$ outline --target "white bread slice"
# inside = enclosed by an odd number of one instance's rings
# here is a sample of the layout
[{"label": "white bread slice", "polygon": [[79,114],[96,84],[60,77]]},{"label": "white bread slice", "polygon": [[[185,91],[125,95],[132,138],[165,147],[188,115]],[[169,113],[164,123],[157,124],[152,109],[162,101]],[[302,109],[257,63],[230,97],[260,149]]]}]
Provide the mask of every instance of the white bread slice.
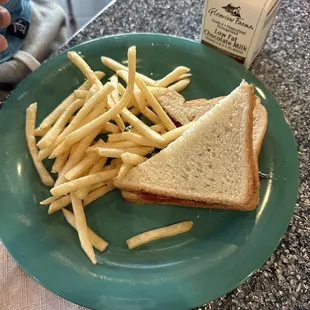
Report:
[{"label": "white bread slice", "polygon": [[[124,191],[123,195],[130,200],[130,196],[138,195],[133,201],[142,203],[146,195],[155,195],[169,203],[173,204],[175,200],[183,205],[213,207],[240,210],[250,210],[256,207],[258,200],[258,184],[256,180],[257,169],[254,161],[252,140],[254,99],[253,87],[244,82],[229,95],[225,98],[211,110],[198,119],[193,126],[189,129],[179,138],[159,153],[145,162],[130,170],[126,176],[120,180],[114,179],[114,185]],[[147,199],[149,203],[153,199]],[[140,199],[141,194],[145,195]]]},{"label": "white bread slice", "polygon": [[[151,87],[149,88],[158,101],[171,118],[182,125],[184,125],[194,120],[196,120],[214,107],[224,96],[211,99],[199,99],[187,101],[179,94],[173,90],[165,88]],[[259,97],[255,95],[256,101],[253,113],[253,143],[254,155],[258,160],[258,157],[261,147],[266,130],[267,124],[267,112],[264,106],[262,105]]]}]

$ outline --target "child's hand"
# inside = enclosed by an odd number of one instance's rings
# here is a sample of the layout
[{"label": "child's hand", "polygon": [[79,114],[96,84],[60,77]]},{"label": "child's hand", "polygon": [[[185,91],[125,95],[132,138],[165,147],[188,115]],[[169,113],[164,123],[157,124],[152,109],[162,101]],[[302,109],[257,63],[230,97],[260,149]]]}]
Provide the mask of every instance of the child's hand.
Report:
[{"label": "child's hand", "polygon": [[[10,24],[11,18],[11,17],[8,11],[1,6],[1,5],[9,1],[7,0],[0,0],[0,28],[4,28],[8,26]],[[3,37],[5,36],[0,35],[0,52],[6,49],[7,47],[7,40]]]}]

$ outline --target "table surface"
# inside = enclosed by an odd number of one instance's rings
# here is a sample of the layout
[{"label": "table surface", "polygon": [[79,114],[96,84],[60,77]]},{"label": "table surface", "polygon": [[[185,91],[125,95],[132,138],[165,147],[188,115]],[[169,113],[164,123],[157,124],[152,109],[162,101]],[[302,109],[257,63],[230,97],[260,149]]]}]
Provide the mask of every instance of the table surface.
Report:
[{"label": "table surface", "polygon": [[[310,42],[310,0],[283,0],[274,26],[263,48],[250,69],[273,93],[283,110],[287,120],[291,127],[297,143],[300,163],[300,187],[296,208],[288,229],[280,244],[267,262],[244,283],[230,293],[207,305],[202,306],[201,309],[296,309],[303,310],[310,309],[310,190],[309,186],[310,176],[310,107],[309,103],[310,93],[310,51],[308,46]],[[61,50],[95,38],[111,34],[135,32],[153,32],[171,34],[198,40],[202,20],[203,0],[118,0],[102,12],[73,38]],[[0,309],[85,309],[56,296],[33,280],[21,270],[0,243]]]}]

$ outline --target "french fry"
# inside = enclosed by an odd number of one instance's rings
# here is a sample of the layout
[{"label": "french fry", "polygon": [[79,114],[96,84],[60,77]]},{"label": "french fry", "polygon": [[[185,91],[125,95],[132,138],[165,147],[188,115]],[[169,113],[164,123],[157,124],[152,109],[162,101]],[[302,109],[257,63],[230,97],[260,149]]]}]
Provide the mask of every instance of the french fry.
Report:
[{"label": "french fry", "polygon": [[[160,123],[160,120],[158,116],[151,110],[146,106],[146,102],[144,97],[144,93],[143,93],[138,89],[140,88],[136,88],[133,93],[134,101],[138,103],[137,104],[136,108],[144,115],[155,124]],[[125,71],[120,71],[122,70],[116,72],[127,84],[128,80],[128,73]]]},{"label": "french fry", "polygon": [[[121,83],[118,83],[117,88],[119,95],[123,96],[125,92],[126,89],[125,88]],[[129,109],[132,107],[136,107],[138,109],[137,105],[134,99],[134,97],[132,97],[128,105],[127,106],[128,110]]]},{"label": "french fry", "polygon": [[131,166],[136,166],[143,162],[149,159],[143,156],[131,153],[125,152],[127,153],[123,153],[121,156],[122,161],[126,164],[133,165]]},{"label": "french fry", "polygon": [[99,89],[97,85],[95,84],[93,84],[89,90],[87,95],[85,99],[86,103],[95,93],[97,93]]},{"label": "french fry", "polygon": [[48,186],[52,186],[54,185],[54,181],[44,166],[42,162],[37,159],[38,153],[38,151],[34,134],[36,117],[37,107],[37,103],[33,103],[27,108],[26,115],[26,128],[25,126],[27,145],[28,143],[28,148],[33,161],[35,167],[38,173],[42,183]]},{"label": "french fry", "polygon": [[70,150],[67,151],[58,157],[56,159],[52,167],[51,173],[59,173],[62,168],[64,167],[68,159],[70,154]]},{"label": "french fry", "polygon": [[86,176],[58,185],[51,189],[51,191],[52,195],[57,196],[62,196],[67,194],[71,192],[74,192],[83,187],[110,180],[118,174],[118,170],[116,167],[115,169],[103,171],[95,174]]},{"label": "french fry", "polygon": [[47,205],[51,204],[51,203],[59,198],[59,197],[52,196],[40,202],[40,205]]},{"label": "french fry", "polygon": [[[103,148],[124,148],[135,147],[139,147],[140,145],[134,142],[130,141],[122,141],[118,142],[111,142],[105,143],[99,147]],[[94,145],[96,146],[92,146],[87,149],[87,153],[90,152],[97,152],[98,150],[98,146]]]},{"label": "french fry", "polygon": [[[42,121],[39,127],[41,129],[46,129],[51,127],[59,117],[66,109],[69,105],[73,103],[75,100],[74,94],[71,94],[59,105]],[[93,83],[87,80],[77,89],[84,90],[88,90],[91,86]],[[96,75],[98,79],[100,79],[104,77],[104,73],[100,71],[99,72],[95,72],[95,76]]]},{"label": "french fry", "polygon": [[89,154],[85,157],[76,165],[72,168],[65,174],[65,178],[68,180],[72,180],[76,179],[80,177],[87,172],[90,168],[96,161],[98,158],[98,154],[96,153],[92,153],[90,154]]},{"label": "french fry", "polygon": [[79,89],[74,91],[74,96],[79,99],[85,99],[87,97],[88,93],[88,91],[86,90],[81,90]]},{"label": "french fry", "polygon": [[92,202],[103,196],[114,189],[114,186],[110,185],[105,185],[95,190],[90,192],[86,198],[84,199],[83,203],[84,207],[91,203]]},{"label": "french fry", "polygon": [[[51,155],[51,154],[56,148],[58,146],[63,142],[67,134],[68,129],[69,125],[60,135],[52,145],[46,149],[40,151],[38,157],[38,159],[42,160],[46,158]],[[96,106],[84,120],[81,125],[85,124],[94,119],[98,116],[104,111],[105,105],[105,101],[101,101],[100,103],[96,105]],[[73,126],[79,126],[79,124],[77,124]]]},{"label": "french fry", "polygon": [[[116,123],[120,129],[120,131],[124,131],[125,129],[125,125],[120,115],[118,114],[116,114],[114,118],[114,119]],[[113,99],[112,100],[112,95],[110,95],[108,96],[107,105],[109,109],[110,109],[115,106],[115,103]]]},{"label": "french fry", "polygon": [[184,79],[182,80],[181,80],[168,87],[168,88],[177,92],[180,92],[186,88],[190,82],[190,79]]},{"label": "french fry", "polygon": [[143,136],[139,134],[131,132],[125,132],[121,133],[115,134],[110,134],[108,139],[109,143],[115,143],[118,141],[131,141],[137,144],[145,146],[160,148],[163,148],[163,145],[155,142],[151,141]]},{"label": "french fry", "polygon": [[36,130],[35,128],[34,135],[37,136],[42,137],[51,129],[49,128],[45,129],[37,128]]},{"label": "french fry", "polygon": [[90,133],[89,135],[79,142],[75,152],[70,155],[69,159],[63,169],[62,169],[60,174],[57,180],[55,185],[59,185],[65,182],[66,181],[66,177],[65,176],[67,172],[77,164],[78,164],[83,157],[87,148],[89,147],[95,138],[100,132],[100,128],[99,128]]},{"label": "french fry", "polygon": [[82,202],[83,201],[76,197],[75,193],[71,193],[70,196],[72,203],[73,210],[74,214],[76,230],[77,230],[82,248],[88,257],[89,257],[93,264],[97,263],[93,247],[91,243],[88,231],[88,228],[85,215],[84,210],[82,203]]},{"label": "french fry", "polygon": [[155,86],[158,87],[166,87],[172,83],[178,80],[178,78],[184,74],[188,73],[190,70],[189,68],[182,66],[180,66],[175,69],[163,78],[160,80],[156,82]]},{"label": "french fry", "polygon": [[181,74],[183,75],[179,76],[178,81],[189,78],[193,75],[190,73],[184,73],[186,74]]},{"label": "french fry", "polygon": [[120,168],[119,172],[117,176],[117,179],[121,179],[125,177],[124,176],[129,172],[129,170],[133,168],[133,165],[125,163],[123,163]]},{"label": "french fry", "polygon": [[[91,244],[98,250],[102,252],[105,250],[108,245],[108,243],[99,236],[93,231],[89,228],[88,229],[88,233]],[[66,209],[62,209],[62,211],[68,223],[75,229],[77,229],[76,227],[76,223],[74,215],[72,212]]]},{"label": "french fry", "polygon": [[70,60],[84,75],[91,84],[95,84],[99,86],[99,87],[103,85],[101,83],[100,81],[97,77],[95,73],[80,55],[74,51],[69,51],[67,55]]},{"label": "french fry", "polygon": [[136,77],[135,81],[138,86],[145,97],[148,103],[157,114],[161,121],[166,127],[169,130],[176,128],[176,127],[170,118],[167,114],[163,109],[154,96],[150,91],[142,80],[138,77]]},{"label": "french fry", "polygon": [[[68,180],[72,180],[78,178],[88,171],[92,165],[93,166],[100,158],[97,153],[92,153],[90,154],[86,154],[86,156],[79,161],[76,165],[66,172],[65,177]],[[100,140],[97,141],[93,147],[97,147],[105,145],[104,141],[100,139]],[[75,152],[81,150],[81,154],[84,150],[85,153],[85,146],[83,146],[83,151],[82,148],[81,143],[78,143],[77,150],[76,148]],[[90,138],[87,138],[87,145],[91,139],[95,134]],[[73,153],[72,158],[74,155]]]},{"label": "french fry", "polygon": [[121,158],[121,155],[126,152],[141,155],[146,155],[154,150],[153,148],[149,147],[139,146],[141,147],[135,147],[123,149],[109,148],[104,148],[98,147],[98,154],[101,156],[111,158]]},{"label": "french fry", "polygon": [[130,111],[130,112],[136,116],[140,114],[141,114],[141,112],[138,108],[134,107],[128,111]]},{"label": "french fry", "polygon": [[[96,163],[91,167],[88,173],[88,175],[92,175],[96,173],[101,172],[107,161],[107,158],[101,157],[100,157]],[[81,199],[85,199],[92,188],[91,184],[90,186],[86,186],[76,191],[76,193],[77,197]],[[101,184],[101,183],[100,182],[93,185],[94,186],[100,183]]]},{"label": "french fry", "polygon": [[167,145],[178,138],[180,136],[184,133],[184,131],[191,127],[193,124],[193,122],[191,122],[182,126],[172,130],[168,132],[163,134],[162,136],[165,140]]},{"label": "french fry", "polygon": [[58,199],[52,202],[49,207],[48,212],[49,215],[54,213],[71,204],[71,199],[69,195],[68,195],[61,197],[57,197]]},{"label": "french fry", "polygon": [[[73,144],[78,141],[82,139],[95,129],[103,125],[113,118],[117,114],[119,113],[126,107],[130,100],[133,92],[133,88],[135,76],[136,66],[136,51],[135,47],[131,47],[128,51],[129,67],[129,79],[125,94],[119,102],[119,103],[106,112],[89,123],[74,131],[65,138],[64,145],[67,147],[61,150],[64,151]],[[53,153],[61,155],[55,151]]]},{"label": "french fry", "polygon": [[175,224],[171,225],[151,230],[145,232],[137,235],[126,240],[129,249],[132,249],[146,244],[156,240],[173,236],[187,232],[191,230],[193,226],[193,222],[191,221],[185,221]]},{"label": "french fry", "polygon": [[[107,185],[106,182],[99,182],[101,183],[97,183],[93,185],[90,187],[90,191],[89,192],[95,191],[96,190],[102,187],[103,186]],[[80,189],[82,190],[85,188]],[[85,197],[86,199],[87,194]]]},{"label": "french fry", "polygon": [[[80,123],[84,120],[99,102],[103,100],[113,89],[113,85],[110,83],[106,83],[96,94],[89,99],[79,111],[71,123],[66,128],[63,133],[68,134],[62,142],[56,148],[48,158],[54,158],[62,154],[68,149],[76,142],[83,139],[85,137],[91,132],[98,127],[94,126],[90,127],[90,124],[100,118],[101,116],[98,117],[89,123],[79,128]],[[82,128],[87,128],[87,134],[80,135],[78,139],[71,139],[68,137],[76,137],[76,132],[80,132]],[[102,116],[106,114],[113,110],[113,108],[107,112],[102,115]],[[109,120],[112,118],[108,119]]]},{"label": "french fry", "polygon": [[101,132],[102,133],[116,133],[120,132],[120,130],[118,126],[112,123],[108,122],[107,123],[103,125]]},{"label": "french fry", "polygon": [[[107,57],[101,57],[101,60],[104,65],[115,72],[119,70],[123,70],[128,71],[128,68],[112,59]],[[138,73],[136,74],[149,86],[153,86],[155,85],[155,81],[150,78],[145,76],[145,75]]]},{"label": "french fry", "polygon": [[44,149],[46,148],[55,141],[58,136],[62,131],[67,123],[70,117],[79,109],[84,105],[85,101],[81,99],[77,99],[64,111],[54,124],[53,126],[44,136],[37,144],[37,145],[40,149]]},{"label": "french fry", "polygon": [[155,131],[159,133],[165,130],[165,126],[161,123],[153,125],[150,127],[150,128]]},{"label": "french fry", "polygon": [[123,162],[121,159],[122,158],[114,158],[113,160],[112,158],[110,165],[113,167],[121,165]]},{"label": "french fry", "polygon": [[137,130],[143,135],[150,140],[160,144],[164,142],[164,139],[156,132],[149,127],[143,122],[129,111],[128,109],[124,109],[121,113],[122,116],[124,120],[131,124]]},{"label": "french fry", "polygon": [[117,90],[118,86],[118,77],[115,73],[110,79],[110,80],[112,84],[115,88],[112,92],[111,94],[112,98],[116,104],[117,103],[118,103],[120,99],[118,89]]}]

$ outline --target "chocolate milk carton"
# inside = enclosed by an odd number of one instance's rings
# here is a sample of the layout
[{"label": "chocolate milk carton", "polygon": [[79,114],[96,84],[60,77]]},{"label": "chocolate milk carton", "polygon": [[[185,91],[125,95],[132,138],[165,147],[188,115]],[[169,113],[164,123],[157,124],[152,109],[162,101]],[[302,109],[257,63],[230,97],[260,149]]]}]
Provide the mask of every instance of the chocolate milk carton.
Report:
[{"label": "chocolate milk carton", "polygon": [[271,28],[280,5],[280,0],[206,0],[203,18],[201,37],[201,42],[233,57],[248,68],[259,52]]}]

